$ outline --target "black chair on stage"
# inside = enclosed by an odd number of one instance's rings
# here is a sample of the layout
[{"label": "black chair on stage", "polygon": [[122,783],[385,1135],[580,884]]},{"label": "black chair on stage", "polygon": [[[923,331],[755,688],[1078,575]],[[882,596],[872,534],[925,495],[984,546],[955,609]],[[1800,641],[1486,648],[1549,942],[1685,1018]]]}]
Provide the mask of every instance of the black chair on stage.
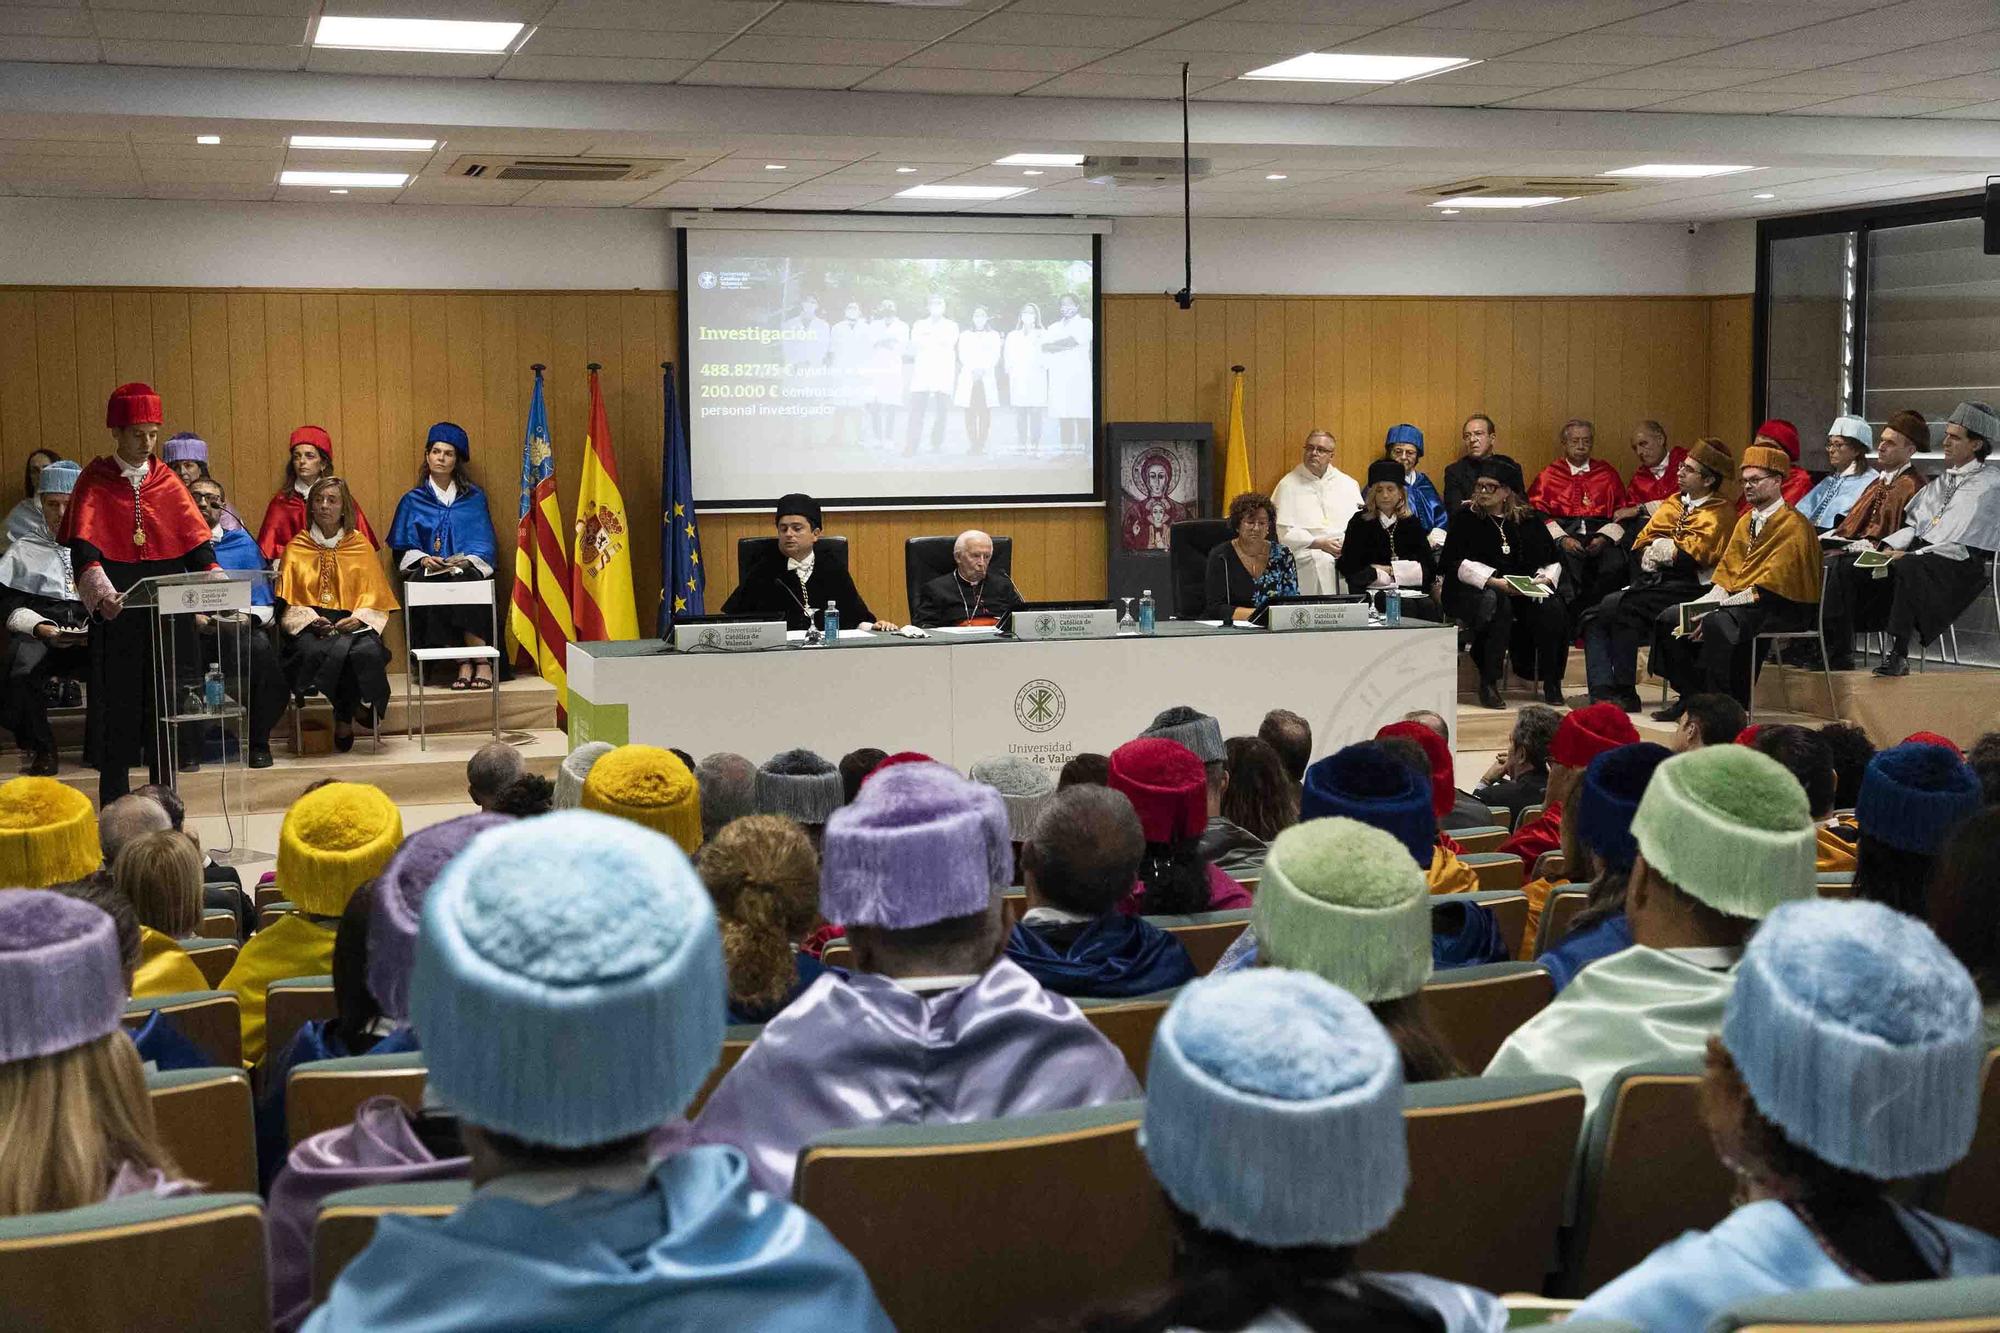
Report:
[{"label": "black chair on stage", "polygon": [[[922,585],[956,568],[953,551],[956,536],[923,536],[906,539],[904,553],[906,584],[906,607],[908,619],[914,622],[916,601]],[[989,570],[1011,576],[1012,537],[995,535]]]},{"label": "black chair on stage", "polygon": [[[775,555],[777,548],[776,536],[764,537],[743,537],[738,539],[736,558],[736,585],[740,586],[751,566],[761,560]],[[841,567],[848,568],[848,541],[846,537],[821,535],[814,545],[815,560],[824,559],[829,560],[829,567],[837,563]]]},{"label": "black chair on stage", "polygon": [[1217,519],[1197,519],[1175,522],[1169,529],[1170,604],[1166,609],[1171,618],[1185,620],[1202,619],[1205,608],[1205,584],[1206,566],[1210,550],[1232,538],[1228,522]]}]

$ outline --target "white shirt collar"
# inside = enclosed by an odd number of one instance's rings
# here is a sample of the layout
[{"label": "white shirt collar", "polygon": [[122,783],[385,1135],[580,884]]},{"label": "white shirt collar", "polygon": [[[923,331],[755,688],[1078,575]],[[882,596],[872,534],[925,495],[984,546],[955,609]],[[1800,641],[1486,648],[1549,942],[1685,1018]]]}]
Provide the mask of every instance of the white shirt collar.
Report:
[{"label": "white shirt collar", "polygon": [[1667,470],[1668,463],[1672,461],[1671,451],[1663,455],[1661,461],[1657,464],[1644,469],[1657,479],[1664,477]]},{"label": "white shirt collar", "polygon": [[1947,474],[1956,477],[1965,477],[1978,470],[1984,466],[1984,460],[1975,458],[1961,467],[1947,469]]},{"label": "white shirt collar", "polygon": [[1743,948],[1732,946],[1691,946],[1669,948],[1662,951],[1700,968],[1713,971],[1723,971],[1732,968],[1741,960]]},{"label": "white shirt collar", "polygon": [[1383,514],[1379,512],[1376,515],[1377,520],[1384,529],[1392,528],[1397,520],[1396,514]]},{"label": "white shirt collar", "polygon": [[1031,926],[1042,924],[1060,925],[1065,924],[1086,924],[1096,918],[1086,913],[1077,913],[1051,906],[1042,905],[1029,909],[1022,917],[1019,924]]},{"label": "white shirt collar", "polygon": [[313,482],[300,481],[295,481],[293,485],[294,492],[302,498],[307,496],[312,486]]},{"label": "white shirt collar", "polygon": [[813,572],[816,556],[816,552],[809,552],[803,561],[787,558],[787,570],[798,575],[801,582],[808,580]]},{"label": "white shirt collar", "polygon": [[1910,464],[1907,463],[1892,469],[1877,469],[1877,478],[1885,486],[1893,482],[1909,469]]},{"label": "white shirt collar", "polygon": [[438,488],[434,479],[427,478],[427,483],[431,491],[441,504],[448,505],[453,503],[457,495],[456,481],[451,482],[445,489]]},{"label": "white shirt collar", "polygon": [[482,1185],[476,1193],[507,1198],[538,1206],[552,1205],[588,1191],[620,1193],[638,1193],[645,1190],[652,1173],[652,1166],[643,1159],[572,1167],[563,1167],[510,1173]]},{"label": "white shirt collar", "polygon": [[1764,507],[1752,511],[1754,517],[1759,520],[1766,520],[1785,505],[1781,494],[1780,497]]},{"label": "white shirt collar", "polygon": [[219,522],[211,527],[211,539],[215,542],[221,542],[224,530],[222,524]]},{"label": "white shirt collar", "polygon": [[980,974],[964,974],[906,977],[883,977],[893,984],[912,993],[921,995],[941,993],[960,989],[978,982]]},{"label": "white shirt collar", "polygon": [[328,549],[335,549],[347,535],[344,528],[330,538],[322,535],[315,525],[309,523],[304,530],[313,542],[323,548]]},{"label": "white shirt collar", "polygon": [[1682,495],[1684,512],[1702,507],[1717,499],[1718,495],[1715,491],[1696,499],[1690,499],[1684,491]]},{"label": "white shirt collar", "polygon": [[150,456],[139,463],[136,467],[128,465],[114,453],[113,457],[117,464],[122,475],[126,481],[135,485],[143,482],[150,468],[151,460]]},{"label": "white shirt collar", "polygon": [[1593,458],[1580,467],[1566,458],[1563,460],[1569,469],[1570,475],[1575,476],[1584,475],[1590,471],[1596,460]]}]

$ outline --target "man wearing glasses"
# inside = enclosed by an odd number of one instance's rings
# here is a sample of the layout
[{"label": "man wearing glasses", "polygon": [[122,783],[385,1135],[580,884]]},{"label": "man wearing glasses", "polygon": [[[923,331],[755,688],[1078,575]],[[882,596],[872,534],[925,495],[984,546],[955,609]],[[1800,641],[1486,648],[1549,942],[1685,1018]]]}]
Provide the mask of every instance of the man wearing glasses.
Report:
[{"label": "man wearing glasses", "polygon": [[1335,442],[1331,433],[1316,428],[1305,439],[1301,464],[1280,480],[1273,491],[1278,541],[1292,552],[1298,573],[1300,594],[1335,594],[1343,591],[1335,564],[1350,517],[1361,507],[1361,491],[1355,480],[1334,466]]}]

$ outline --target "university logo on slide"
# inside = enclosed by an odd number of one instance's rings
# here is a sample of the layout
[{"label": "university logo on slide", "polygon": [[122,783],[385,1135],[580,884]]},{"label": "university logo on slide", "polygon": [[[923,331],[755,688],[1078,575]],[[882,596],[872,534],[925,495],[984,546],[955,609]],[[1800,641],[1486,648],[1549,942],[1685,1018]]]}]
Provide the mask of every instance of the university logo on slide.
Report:
[{"label": "university logo on slide", "polygon": [[711,270],[703,270],[698,274],[697,283],[702,290],[713,290],[717,285],[717,278],[715,272]]},{"label": "university logo on slide", "polygon": [[1014,711],[1018,722],[1027,730],[1038,733],[1050,731],[1062,721],[1066,708],[1066,701],[1062,691],[1053,681],[1038,678],[1025,683],[1017,693],[1014,704]]}]

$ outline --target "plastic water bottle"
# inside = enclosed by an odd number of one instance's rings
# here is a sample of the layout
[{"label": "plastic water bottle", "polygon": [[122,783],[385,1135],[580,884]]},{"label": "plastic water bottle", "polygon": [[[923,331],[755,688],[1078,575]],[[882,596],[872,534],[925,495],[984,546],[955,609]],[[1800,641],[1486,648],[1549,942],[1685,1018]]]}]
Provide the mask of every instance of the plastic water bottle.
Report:
[{"label": "plastic water bottle", "polygon": [[203,689],[204,701],[207,711],[217,714],[223,710],[225,699],[225,680],[218,663],[211,664],[204,678]]},{"label": "plastic water bottle", "polygon": [[840,630],[840,613],[836,602],[830,598],[826,605],[823,617],[823,642],[831,644],[838,639]]},{"label": "plastic water bottle", "polygon": [[1384,625],[1391,627],[1400,626],[1402,618],[1402,597],[1399,587],[1393,586],[1386,591],[1384,601]]},{"label": "plastic water bottle", "polygon": [[1154,597],[1150,589],[1144,589],[1138,603],[1138,618],[1139,634],[1149,636],[1156,633],[1156,605]]}]

